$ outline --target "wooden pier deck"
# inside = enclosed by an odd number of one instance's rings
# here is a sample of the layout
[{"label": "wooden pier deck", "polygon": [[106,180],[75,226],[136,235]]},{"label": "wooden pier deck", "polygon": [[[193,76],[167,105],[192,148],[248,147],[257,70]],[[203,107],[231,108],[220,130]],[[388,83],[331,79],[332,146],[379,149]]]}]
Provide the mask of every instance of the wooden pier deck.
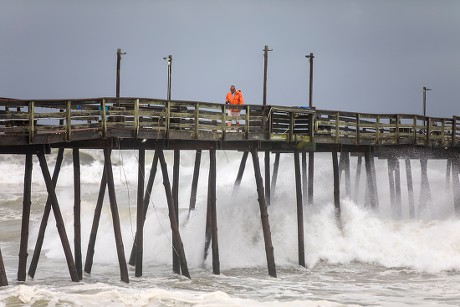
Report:
[{"label": "wooden pier deck", "polygon": [[[294,153],[298,223],[299,265],[305,266],[303,206],[313,203],[314,152],[331,152],[334,175],[334,199],[337,221],[340,228],[340,173],[345,172],[346,195],[351,195],[350,172],[350,152],[358,157],[356,179],[358,183],[363,156],[367,178],[366,205],[378,209],[378,201],[374,157],[387,159],[391,198],[396,218],[401,215],[400,159],[405,159],[411,218],[415,215],[410,159],[420,159],[422,171],[420,209],[427,205],[430,195],[427,167],[427,159],[446,159],[449,179],[452,173],[454,192],[455,213],[460,214],[460,117],[437,118],[406,114],[371,114],[311,109],[300,107],[250,105],[232,106],[217,103],[139,98],[96,98],[63,100],[26,100],[0,99],[0,154],[25,154],[25,165],[23,215],[17,280],[24,281],[26,277],[28,231],[31,193],[32,155],[37,155],[48,192],[48,199],[28,275],[34,277],[49,213],[53,210],[72,281],[82,280],[82,262],[79,214],[80,210],[79,149],[86,148],[104,151],[104,168],[84,271],[90,274],[101,209],[106,189],[109,195],[120,268],[121,280],[128,282],[129,278],[120,227],[111,162],[111,150],[139,149],[139,166],[137,212],[137,232],[129,263],[136,266],[135,277],[142,276],[143,226],[158,162],[162,171],[173,239],[173,271],[190,277],[178,225],[178,193],[180,150],[196,150],[196,157],[190,209],[195,207],[197,183],[202,150],[210,150],[210,164],[208,186],[208,210],[205,257],[212,241],[213,273],[220,274],[218,249],[216,209],[216,150],[232,150],[244,152],[235,183],[235,189],[241,180],[248,154],[252,154],[269,275],[276,277],[276,270],[267,207],[270,203],[270,192],[276,182],[280,153]],[[75,196],[74,217],[75,221],[74,256],[71,251],[55,190],[64,148],[71,148],[73,152]],[[148,183],[144,187],[145,150],[156,150]],[[163,151],[174,150],[174,170],[171,186]],[[53,175],[49,172],[46,159],[52,148],[60,148]],[[228,125],[227,108],[240,109],[239,124]],[[0,286],[7,283],[0,250]],[[258,156],[259,150],[265,152],[263,179]],[[270,167],[270,153],[276,153],[272,177]],[[307,174],[307,152],[309,156]]]}]

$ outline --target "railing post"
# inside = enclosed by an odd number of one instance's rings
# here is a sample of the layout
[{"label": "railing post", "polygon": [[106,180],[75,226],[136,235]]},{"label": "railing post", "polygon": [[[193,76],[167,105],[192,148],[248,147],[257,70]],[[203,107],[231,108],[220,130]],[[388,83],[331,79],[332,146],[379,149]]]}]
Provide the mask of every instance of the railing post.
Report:
[{"label": "railing post", "polygon": [[453,116],[452,129],[452,142],[451,146],[454,147],[456,144],[456,124],[457,126],[456,118],[457,120],[456,116]]},{"label": "railing post", "polygon": [[28,130],[29,136],[29,144],[32,144],[33,142],[33,138],[35,133],[34,114],[34,101],[30,101],[29,104],[28,108],[29,114],[29,132]]},{"label": "railing post", "polygon": [[377,145],[379,143],[380,137],[380,115],[377,115],[376,122],[376,138],[375,140]]},{"label": "railing post", "polygon": [[290,112],[289,115],[289,128],[288,141],[290,142],[294,141],[294,116],[293,112]]},{"label": "railing post", "polygon": [[441,145],[444,146],[445,144],[445,139],[444,141],[445,133],[445,119],[443,118],[441,122],[442,122],[441,131]]},{"label": "railing post", "polygon": [[414,116],[413,119],[413,129],[414,145],[418,144],[417,143],[417,116]]},{"label": "railing post", "polygon": [[360,114],[358,113],[356,113],[356,145],[359,145],[360,143]]},{"label": "railing post", "polygon": [[335,114],[336,118],[335,119],[336,133],[336,137],[335,142],[338,143],[339,143],[340,138],[339,133],[340,133],[339,124],[339,112],[336,112]]},{"label": "railing post", "polygon": [[221,122],[222,130],[222,140],[225,140],[226,130],[226,105],[223,105],[222,108],[222,124]]},{"label": "railing post", "polygon": [[106,138],[107,136],[107,121],[106,110],[105,99],[102,99],[101,102],[101,120],[102,134],[103,138]]},{"label": "railing post", "polygon": [[426,136],[425,145],[428,146],[430,145],[431,129],[431,118],[427,117],[429,118],[425,118],[426,127],[425,132],[426,130]]},{"label": "railing post", "polygon": [[245,123],[245,131],[246,129],[245,134],[246,134],[245,137],[247,139],[249,139],[249,129],[250,125],[249,124],[250,116],[249,112],[250,114],[250,108],[247,104],[246,108]]},{"label": "railing post", "polygon": [[400,124],[400,117],[398,113],[396,116],[396,144],[399,144],[400,134],[399,128]]},{"label": "railing post", "polygon": [[71,141],[71,101],[66,101],[66,140],[67,142]]},{"label": "railing post", "polygon": [[195,122],[195,129],[194,133],[195,135],[195,139],[198,139],[199,125],[199,112],[200,104],[198,103],[196,103],[195,106],[194,118]]},{"label": "railing post", "polygon": [[166,138],[169,139],[170,129],[170,104],[171,104],[169,100],[166,102],[166,106],[165,110],[166,114],[165,113],[166,119]]},{"label": "railing post", "polygon": [[139,131],[140,126],[139,113],[139,99],[135,99],[134,104],[134,122],[135,134],[136,138],[137,138]]}]

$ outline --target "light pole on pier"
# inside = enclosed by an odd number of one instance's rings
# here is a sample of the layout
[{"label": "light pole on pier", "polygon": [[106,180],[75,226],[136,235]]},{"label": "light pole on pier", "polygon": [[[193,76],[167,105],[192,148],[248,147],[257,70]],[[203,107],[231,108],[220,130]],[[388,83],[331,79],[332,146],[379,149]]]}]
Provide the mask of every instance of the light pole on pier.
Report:
[{"label": "light pole on pier", "polygon": [[311,54],[305,56],[308,60],[309,58],[309,66],[310,70],[309,75],[309,108],[311,109],[313,106],[312,102],[313,84],[313,61],[314,57],[313,53],[309,53]]},{"label": "light pole on pier", "polygon": [[426,93],[427,91],[431,91],[432,90],[424,86],[422,89],[423,95],[423,116],[426,116]]},{"label": "light pole on pier", "polygon": [[168,69],[168,78],[167,95],[167,100],[170,101],[171,99],[171,87],[172,63],[172,55],[167,55],[169,56],[162,58],[167,61]]},{"label": "light pole on pier", "polygon": [[121,56],[126,54],[127,53],[122,53],[120,48],[118,48],[117,51],[117,59],[116,76],[116,96],[117,98],[120,97],[120,72]]}]

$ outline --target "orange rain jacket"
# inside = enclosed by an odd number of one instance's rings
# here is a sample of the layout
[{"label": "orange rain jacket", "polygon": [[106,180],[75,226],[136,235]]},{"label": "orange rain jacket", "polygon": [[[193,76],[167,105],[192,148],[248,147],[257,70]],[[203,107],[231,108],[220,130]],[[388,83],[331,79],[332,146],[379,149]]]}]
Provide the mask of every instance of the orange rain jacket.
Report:
[{"label": "orange rain jacket", "polygon": [[[228,100],[229,104],[238,105],[243,105],[244,103],[243,96],[240,90],[236,90],[234,94],[232,95],[231,91],[228,92],[226,96],[226,103]],[[235,112],[239,111],[239,109],[234,109],[233,112]]]}]

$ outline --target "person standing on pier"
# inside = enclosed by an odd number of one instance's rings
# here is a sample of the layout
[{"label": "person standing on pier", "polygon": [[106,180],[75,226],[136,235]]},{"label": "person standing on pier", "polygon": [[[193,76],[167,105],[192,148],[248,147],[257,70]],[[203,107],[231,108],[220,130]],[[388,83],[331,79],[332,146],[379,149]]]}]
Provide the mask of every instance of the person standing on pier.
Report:
[{"label": "person standing on pier", "polygon": [[[226,104],[237,105],[243,105],[244,103],[243,96],[241,92],[241,90],[236,90],[235,86],[231,84],[230,89],[231,90],[227,93],[226,98]],[[231,119],[227,123],[230,128],[231,124],[234,119],[237,125],[239,125],[239,121],[240,109],[230,109],[229,107],[228,111],[228,115]]]}]

